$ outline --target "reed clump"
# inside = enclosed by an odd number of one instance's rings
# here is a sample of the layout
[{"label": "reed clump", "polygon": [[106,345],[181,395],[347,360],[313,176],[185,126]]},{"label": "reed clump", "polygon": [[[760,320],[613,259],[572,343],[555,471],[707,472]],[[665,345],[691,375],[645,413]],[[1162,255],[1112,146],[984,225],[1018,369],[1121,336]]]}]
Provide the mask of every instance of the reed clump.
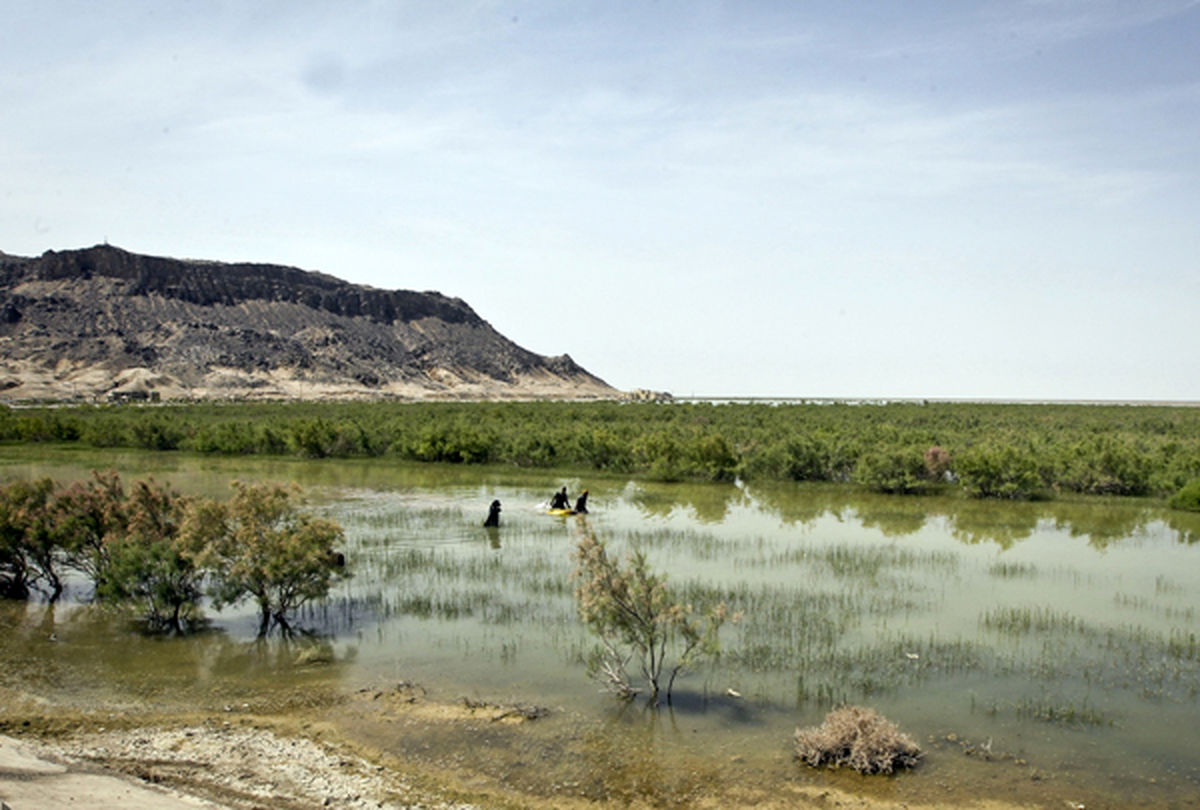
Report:
[{"label": "reed clump", "polygon": [[796,757],[814,767],[847,767],[864,774],[892,773],[898,768],[915,768],[923,755],[917,744],[894,724],[872,709],[860,706],[848,705],[830,712],[819,727],[797,730],[794,737]]}]

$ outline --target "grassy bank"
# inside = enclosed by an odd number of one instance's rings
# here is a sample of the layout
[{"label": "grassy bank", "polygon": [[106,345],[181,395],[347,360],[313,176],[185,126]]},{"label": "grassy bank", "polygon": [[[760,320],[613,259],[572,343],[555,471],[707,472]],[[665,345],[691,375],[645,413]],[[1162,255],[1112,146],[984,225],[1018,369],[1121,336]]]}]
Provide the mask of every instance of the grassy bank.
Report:
[{"label": "grassy bank", "polygon": [[658,480],[848,481],[883,492],[916,493],[953,485],[976,497],[1033,498],[1061,492],[1167,497],[1200,475],[1200,408],[1160,406],[978,404],[974,403],[808,404],[489,403],[291,403],[228,403],[10,408],[0,406],[0,440],[11,442],[77,442],[84,445],[240,455],[259,454],[310,457],[389,457],[408,461],[507,464],[526,468],[600,470]]}]

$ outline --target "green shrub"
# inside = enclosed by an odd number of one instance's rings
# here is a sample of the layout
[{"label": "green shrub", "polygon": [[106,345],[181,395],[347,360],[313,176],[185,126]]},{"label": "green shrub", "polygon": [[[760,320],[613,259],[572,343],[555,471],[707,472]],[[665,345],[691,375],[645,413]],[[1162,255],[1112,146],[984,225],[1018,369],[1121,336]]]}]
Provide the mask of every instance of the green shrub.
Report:
[{"label": "green shrub", "polygon": [[321,418],[300,420],[292,424],[288,436],[288,444],[297,454],[311,458],[322,458],[328,456],[337,438],[337,432],[331,424]]},{"label": "green shrub", "polygon": [[1172,443],[1162,449],[1159,462],[1151,476],[1150,483],[1152,493],[1165,497],[1171,495],[1193,480],[1200,477],[1200,448],[1184,448]]},{"label": "green shrub", "polygon": [[[244,420],[243,422],[222,422],[201,427],[184,443],[187,449],[202,453],[225,454],[252,454],[258,451],[255,424]],[[282,442],[281,449],[286,448],[286,442]]]},{"label": "green shrub", "polygon": [[473,464],[486,463],[492,456],[495,439],[472,423],[450,420],[443,423],[428,423],[418,427],[392,446],[392,451],[405,458],[422,462],[429,462]]},{"label": "green shrub", "polygon": [[598,427],[584,433],[579,437],[578,444],[582,459],[593,469],[627,473],[632,467],[632,457],[628,440],[623,438],[606,428]]},{"label": "green shrub", "polygon": [[0,441],[8,441],[20,438],[17,422],[13,409],[10,406],[0,403]]},{"label": "green shrub", "polygon": [[1200,512],[1200,477],[1189,482],[1170,498],[1168,503],[1171,508],[1180,510]]},{"label": "green shrub", "polygon": [[1110,436],[1097,436],[1064,447],[1055,475],[1057,485],[1066,490],[1089,494],[1114,495],[1144,495],[1149,492],[1152,467],[1150,458],[1145,450],[1129,442],[1116,439]]},{"label": "green shrub", "polygon": [[656,431],[639,436],[633,443],[633,454],[638,468],[645,471],[647,477],[664,482],[671,482],[683,480],[685,476],[685,467],[682,448],[678,439],[673,435],[664,431]]},{"label": "green shrub", "polygon": [[178,449],[185,436],[185,432],[180,426],[168,419],[146,418],[133,424],[131,430],[134,442],[138,447],[149,450],[164,451]]},{"label": "green shrub", "polygon": [[855,482],[877,492],[899,494],[918,494],[925,491],[930,483],[924,457],[919,449],[911,447],[884,447],[866,453],[859,458],[853,476]]},{"label": "green shrub", "polygon": [[738,465],[738,458],[724,437],[714,434],[709,434],[692,438],[685,446],[687,470],[691,477],[697,477],[711,481],[733,481]]},{"label": "green shrub", "polygon": [[781,440],[773,441],[748,453],[742,463],[746,477],[796,481],[814,481],[827,480],[831,477],[829,460],[823,443],[815,436],[798,434]]},{"label": "green shrub", "polygon": [[996,498],[1027,499],[1037,497],[1045,487],[1033,453],[1010,444],[985,444],[969,448],[958,455],[955,466],[964,490],[971,496]]}]

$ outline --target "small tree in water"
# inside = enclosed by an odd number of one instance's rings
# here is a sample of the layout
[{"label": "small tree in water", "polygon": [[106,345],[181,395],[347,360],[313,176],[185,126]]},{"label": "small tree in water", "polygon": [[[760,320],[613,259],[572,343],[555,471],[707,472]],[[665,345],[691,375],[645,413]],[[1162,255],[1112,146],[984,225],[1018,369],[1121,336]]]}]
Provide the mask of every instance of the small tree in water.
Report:
[{"label": "small tree in water", "polygon": [[[664,577],[651,572],[642,551],[630,552],[623,564],[609,557],[605,544],[588,533],[580,539],[575,554],[576,598],[581,619],[601,640],[604,649],[592,662],[592,674],[605,681],[609,688],[625,700],[637,695],[626,668],[631,660],[636,659],[654,701],[664,689],[669,703],[675,680],[679,673],[705,655],[715,655],[719,650],[718,633],[728,614],[723,602],[700,615],[692,606],[675,602]],[[668,666],[668,653],[676,649],[677,654]]]},{"label": "small tree in water", "polygon": [[114,469],[106,472],[93,471],[91,480],[75,482],[56,492],[52,517],[59,542],[67,556],[67,564],[87,575],[96,590],[100,590],[108,577],[113,542],[127,534],[130,522],[129,502],[119,475]]},{"label": "small tree in water", "polygon": [[126,523],[124,532],[105,538],[103,576],[97,580],[96,593],[101,598],[134,601],[142,606],[146,622],[152,629],[182,633],[187,630],[201,599],[204,571],[197,563],[202,551],[194,545],[194,538],[180,530],[185,517],[199,502],[186,500],[173,491],[149,481],[138,481],[124,504]]},{"label": "small tree in water", "polygon": [[333,583],[347,575],[333,547],[343,539],[343,531],[336,523],[299,512],[291,501],[296,490],[274,485],[250,485],[234,481],[235,495],[228,504],[208,500],[188,512],[186,531],[195,547],[204,547],[204,562],[214,573],[213,602],[218,608],[250,596],[257,602],[261,616],[260,633],[266,634],[274,624],[289,632],[288,614],[312,599],[324,598]]},{"label": "small tree in water", "polygon": [[61,594],[63,586],[55,564],[56,550],[53,541],[52,522],[49,518],[49,506],[54,485],[48,477],[32,482],[17,481],[0,488],[0,596],[22,599],[27,598],[32,587],[40,582],[45,585],[53,602]]}]

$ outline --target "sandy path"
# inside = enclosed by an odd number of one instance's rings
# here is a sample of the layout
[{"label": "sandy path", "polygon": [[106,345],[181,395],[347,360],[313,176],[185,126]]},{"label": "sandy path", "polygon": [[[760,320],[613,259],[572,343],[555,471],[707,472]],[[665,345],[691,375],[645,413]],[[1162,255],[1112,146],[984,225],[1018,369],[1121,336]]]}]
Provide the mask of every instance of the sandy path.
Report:
[{"label": "sandy path", "polygon": [[282,737],[264,729],[203,725],[173,729],[94,732],[52,743],[0,736],[0,798],[13,810],[58,810],[71,807],[122,810],[233,810],[237,808],[295,808],[326,807],[365,810],[369,808],[428,808],[432,810],[475,810],[471,805],[451,803],[413,788],[402,776],[307,740]]},{"label": "sandy path", "polygon": [[14,810],[47,810],[72,807],[121,810],[195,810],[199,808],[219,808],[223,806],[165,789],[139,785],[128,779],[85,770],[78,762],[71,763],[47,751],[43,745],[25,743],[10,737],[0,737],[0,799],[5,807]]}]

